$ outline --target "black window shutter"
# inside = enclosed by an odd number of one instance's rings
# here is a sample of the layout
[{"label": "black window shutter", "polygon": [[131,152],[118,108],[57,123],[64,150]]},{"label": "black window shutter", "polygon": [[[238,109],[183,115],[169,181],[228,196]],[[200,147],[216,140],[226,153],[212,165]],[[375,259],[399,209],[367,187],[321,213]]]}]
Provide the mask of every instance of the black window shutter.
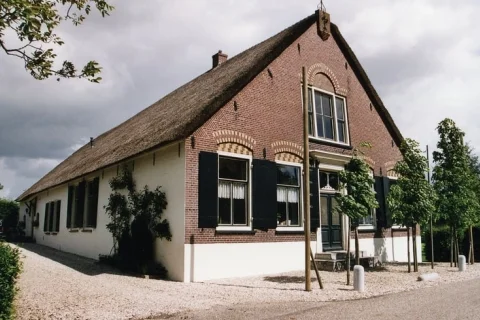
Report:
[{"label": "black window shutter", "polygon": [[54,232],[54,222],[55,206],[55,202],[53,201],[51,202],[50,203],[50,211],[49,218],[48,231],[52,232],[53,230]]},{"label": "black window shutter", "polygon": [[50,203],[46,203],[45,206],[44,222],[44,226],[43,231],[46,232],[47,230],[48,224],[49,208]]},{"label": "black window shutter", "polygon": [[71,222],[72,208],[74,204],[75,203],[73,198],[74,186],[69,186],[68,189],[67,209],[67,217],[66,226],[67,228],[71,228]]},{"label": "black window shutter", "polygon": [[392,226],[392,218],[391,213],[389,210],[387,202],[387,198],[389,193],[390,187],[390,179],[387,177],[382,177],[383,183],[383,191],[385,219],[385,227],[389,228],[390,227]]},{"label": "black window shutter", "polygon": [[85,195],[86,183],[87,182],[83,181],[79,183],[77,191],[77,197],[75,215],[75,223],[74,227],[79,228],[83,227],[85,200]]},{"label": "black window shutter", "polygon": [[309,174],[310,180],[310,223],[311,231],[315,232],[320,226],[319,198],[319,193],[318,172],[318,168],[314,167],[309,170],[310,176]]},{"label": "black window shutter", "polygon": [[198,207],[199,212],[198,221],[198,228],[216,228],[218,221],[218,165],[218,156],[216,153],[200,152],[199,157]]},{"label": "black window shutter", "polygon": [[58,200],[56,202],[56,222],[55,231],[58,232],[59,232],[60,224],[60,218],[61,206],[61,202],[62,201]]},{"label": "black window shutter", "polygon": [[383,186],[383,177],[379,176],[375,176],[374,178],[375,182],[375,186],[374,184],[376,195],[376,199],[379,205],[380,206],[376,209],[376,213],[377,225],[379,227],[386,227],[385,205],[384,191]]},{"label": "black window shutter", "polygon": [[88,208],[88,222],[87,226],[89,227],[96,228],[97,222],[98,201],[99,183],[99,179],[98,177],[94,179],[90,185],[91,190],[89,191]]},{"label": "black window shutter", "polygon": [[275,229],[277,226],[277,170],[276,163],[266,160],[253,159],[252,182],[253,229]]}]

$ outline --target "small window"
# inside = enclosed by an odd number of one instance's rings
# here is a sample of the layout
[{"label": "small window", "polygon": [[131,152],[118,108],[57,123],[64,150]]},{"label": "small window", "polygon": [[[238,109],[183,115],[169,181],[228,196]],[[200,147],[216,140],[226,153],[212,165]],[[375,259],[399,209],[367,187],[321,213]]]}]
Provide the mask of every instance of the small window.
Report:
[{"label": "small window", "polygon": [[283,165],[277,165],[277,222],[278,226],[301,226],[300,205],[301,204],[300,171],[299,167]]},{"label": "small window", "polygon": [[338,173],[330,172],[320,171],[320,189],[323,191],[330,191],[334,192],[338,191],[339,187],[339,177]]},{"label": "small window", "polygon": [[67,228],[95,228],[96,226],[98,201],[99,183],[99,177],[92,180],[81,182],[77,185],[69,187],[69,197],[67,213]]},{"label": "small window", "polygon": [[249,161],[244,159],[238,159],[222,157],[219,157],[219,173],[218,196],[219,205],[218,220],[219,225],[224,226],[248,226],[248,165]]},{"label": "small window", "polygon": [[346,113],[346,107],[344,98],[312,88],[308,88],[308,116],[309,136],[330,140],[341,143],[348,143],[348,132]]},{"label": "small window", "polygon": [[53,201],[46,203],[45,209],[44,224],[44,232],[59,232],[59,226],[58,222],[60,218],[60,215],[61,201],[59,200],[55,201]]}]

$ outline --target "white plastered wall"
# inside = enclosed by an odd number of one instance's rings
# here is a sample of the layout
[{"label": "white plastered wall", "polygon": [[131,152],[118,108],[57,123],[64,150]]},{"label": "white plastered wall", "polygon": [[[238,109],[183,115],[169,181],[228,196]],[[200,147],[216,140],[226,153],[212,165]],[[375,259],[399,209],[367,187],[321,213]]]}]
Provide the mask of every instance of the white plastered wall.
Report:
[{"label": "white plastered wall", "polygon": [[[375,238],[359,239],[359,244],[360,250],[365,251],[370,256],[379,256],[382,262],[408,262],[407,247],[407,237],[394,237],[392,238]],[[418,262],[422,262],[421,236],[416,236],[417,256]],[[413,242],[410,238],[410,256],[412,262],[413,260]],[[354,239],[352,239],[352,243],[354,243]]]},{"label": "white plastered wall", "polygon": [[133,176],[134,176],[138,191],[146,185],[152,190],[161,185],[161,190],[166,193],[166,197],[168,204],[163,216],[169,221],[172,237],[171,241],[163,240],[156,240],[155,251],[156,260],[164,264],[168,272],[168,277],[173,280],[182,281],[184,276],[183,263],[185,235],[185,158],[184,143],[173,145],[160,151],[155,152],[155,156],[152,154],[139,159],[135,160]]},{"label": "white plastered wall", "polygon": [[[271,274],[305,269],[304,268],[305,256],[304,242],[279,242],[257,243],[228,243],[206,244],[185,244],[185,282],[196,282],[215,279]],[[312,240],[311,247],[314,253],[315,251],[316,243]]]},{"label": "white plastered wall", "polygon": [[[94,259],[98,259],[99,254],[103,255],[112,253],[113,241],[111,234],[105,227],[110,220],[104,208],[107,204],[111,190],[108,181],[117,174],[117,165],[87,176],[86,181],[96,177],[100,177],[97,222],[97,227],[89,232],[84,232],[80,230],[73,232],[66,227],[68,188],[68,184],[65,184],[37,195],[37,212],[39,212],[39,227],[34,228],[34,236],[37,243],[68,252]],[[138,190],[147,185],[153,190],[160,185],[166,194],[168,205],[163,216],[169,220],[172,236],[172,242],[158,240],[156,244],[156,259],[164,264],[168,271],[168,276],[174,280],[183,281],[184,220],[184,203],[185,159],[184,144],[180,143],[158,150],[155,154],[151,153],[135,159],[133,176]],[[56,235],[46,234],[43,230],[45,214],[45,203],[61,199],[60,230]],[[23,213],[26,205],[22,202]],[[81,179],[71,182],[78,183]],[[28,216],[27,218],[27,232],[28,228]],[[153,160],[155,156],[155,165]]]}]

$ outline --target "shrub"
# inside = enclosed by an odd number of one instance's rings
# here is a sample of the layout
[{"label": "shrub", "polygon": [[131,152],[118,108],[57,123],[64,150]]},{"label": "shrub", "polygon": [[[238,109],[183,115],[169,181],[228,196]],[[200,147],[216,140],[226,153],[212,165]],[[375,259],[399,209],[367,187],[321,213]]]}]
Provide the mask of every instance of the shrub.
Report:
[{"label": "shrub", "polygon": [[19,257],[19,250],[10,246],[4,242],[0,242],[0,320],[5,320],[14,319],[14,313],[13,302],[17,290],[15,286],[16,282],[21,270],[21,263]]},{"label": "shrub", "polygon": [[[438,226],[434,228],[433,232],[434,254],[434,262],[450,262],[450,247],[451,245],[450,230],[448,226]],[[423,241],[425,244],[425,254],[427,261],[431,261],[431,251],[430,230],[424,230],[424,237]],[[464,239],[464,233],[458,231],[459,239],[460,245]],[[460,246],[460,254],[464,253],[462,246]]]}]

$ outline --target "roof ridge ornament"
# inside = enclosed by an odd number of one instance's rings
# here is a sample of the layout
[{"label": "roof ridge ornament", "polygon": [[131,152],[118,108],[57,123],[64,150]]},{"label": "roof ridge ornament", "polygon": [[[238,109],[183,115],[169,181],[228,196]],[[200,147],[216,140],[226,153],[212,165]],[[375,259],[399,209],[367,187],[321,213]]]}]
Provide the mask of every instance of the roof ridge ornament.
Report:
[{"label": "roof ridge ornament", "polygon": [[317,28],[318,34],[323,41],[329,40],[328,39],[330,35],[330,15],[326,10],[326,8],[323,3],[323,0],[321,0],[319,5],[317,7]]}]

